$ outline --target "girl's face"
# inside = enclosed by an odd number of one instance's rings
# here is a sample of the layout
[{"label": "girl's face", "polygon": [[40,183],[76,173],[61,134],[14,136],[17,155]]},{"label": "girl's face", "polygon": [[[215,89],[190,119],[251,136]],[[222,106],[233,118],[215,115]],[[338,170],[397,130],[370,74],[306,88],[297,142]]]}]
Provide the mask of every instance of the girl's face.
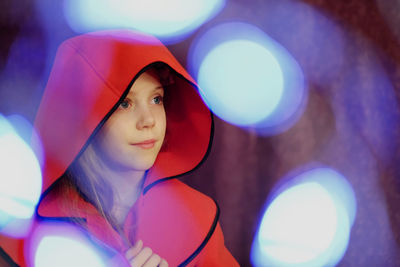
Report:
[{"label": "girl's face", "polygon": [[131,170],[142,171],[148,170],[153,165],[163,143],[166,129],[166,116],[163,102],[164,90],[162,86],[154,72],[150,70],[145,72],[139,76],[132,86],[126,98],[106,122],[100,130],[94,139],[96,151],[111,169],[119,171],[127,171]]}]

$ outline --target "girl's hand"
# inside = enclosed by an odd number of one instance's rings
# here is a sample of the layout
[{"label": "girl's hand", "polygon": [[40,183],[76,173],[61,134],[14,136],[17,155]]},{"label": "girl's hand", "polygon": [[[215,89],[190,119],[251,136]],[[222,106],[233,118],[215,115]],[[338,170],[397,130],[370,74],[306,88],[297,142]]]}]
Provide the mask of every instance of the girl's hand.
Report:
[{"label": "girl's hand", "polygon": [[160,256],[152,252],[152,250],[148,247],[144,247],[143,249],[143,242],[140,240],[136,242],[134,246],[127,250],[125,254],[126,259],[127,259],[132,267],[168,267],[168,264],[166,260],[161,258]]}]

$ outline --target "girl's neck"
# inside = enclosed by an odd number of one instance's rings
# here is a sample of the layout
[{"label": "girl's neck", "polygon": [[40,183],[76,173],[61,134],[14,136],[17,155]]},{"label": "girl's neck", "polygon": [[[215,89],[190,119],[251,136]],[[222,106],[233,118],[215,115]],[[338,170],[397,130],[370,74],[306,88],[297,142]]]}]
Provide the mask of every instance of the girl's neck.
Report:
[{"label": "girl's neck", "polygon": [[113,171],[110,175],[108,181],[112,188],[114,193],[113,206],[111,212],[111,214],[115,219],[119,225],[122,225],[129,211],[139,197],[141,193],[143,185],[145,175],[145,171],[138,171],[129,171],[117,172]]}]

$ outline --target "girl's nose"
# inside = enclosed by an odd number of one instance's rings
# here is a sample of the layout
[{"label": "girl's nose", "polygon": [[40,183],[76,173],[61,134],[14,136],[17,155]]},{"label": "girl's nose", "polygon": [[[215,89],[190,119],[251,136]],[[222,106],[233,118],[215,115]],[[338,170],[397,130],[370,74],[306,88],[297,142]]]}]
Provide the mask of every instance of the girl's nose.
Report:
[{"label": "girl's nose", "polygon": [[136,126],[139,130],[146,128],[151,128],[153,127],[155,123],[155,119],[150,109],[146,107],[144,107],[140,109],[140,113]]}]

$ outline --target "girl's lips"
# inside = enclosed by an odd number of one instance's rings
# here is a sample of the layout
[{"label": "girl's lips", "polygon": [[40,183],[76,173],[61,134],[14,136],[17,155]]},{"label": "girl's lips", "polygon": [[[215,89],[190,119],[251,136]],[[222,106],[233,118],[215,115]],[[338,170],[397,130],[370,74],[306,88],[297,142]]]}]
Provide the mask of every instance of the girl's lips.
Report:
[{"label": "girl's lips", "polygon": [[144,149],[148,149],[153,148],[156,142],[156,140],[154,139],[149,139],[151,140],[146,140],[142,142],[138,143],[131,144],[133,145]]}]

